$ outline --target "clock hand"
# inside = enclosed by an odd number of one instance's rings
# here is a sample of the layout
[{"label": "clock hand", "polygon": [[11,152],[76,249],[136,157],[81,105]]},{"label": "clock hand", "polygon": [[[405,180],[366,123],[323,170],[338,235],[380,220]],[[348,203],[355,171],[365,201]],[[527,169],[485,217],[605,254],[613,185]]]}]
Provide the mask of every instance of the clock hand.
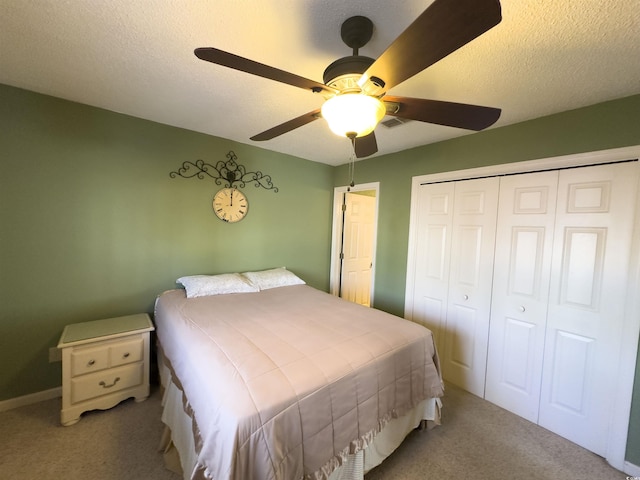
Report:
[{"label": "clock hand", "polygon": [[231,191],[230,206],[233,206],[233,196],[234,190],[232,189]]}]

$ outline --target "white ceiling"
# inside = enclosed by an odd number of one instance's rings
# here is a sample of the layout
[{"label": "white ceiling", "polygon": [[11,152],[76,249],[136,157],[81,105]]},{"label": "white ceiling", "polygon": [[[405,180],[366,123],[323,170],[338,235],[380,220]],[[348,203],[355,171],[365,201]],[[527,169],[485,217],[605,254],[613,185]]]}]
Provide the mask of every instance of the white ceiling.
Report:
[{"label": "white ceiling", "polygon": [[[161,0],[0,0],[0,82],[170,125],[202,132],[332,165],[349,162],[350,143],[332,134],[322,119],[269,141],[254,143],[248,137],[319,107],[323,98],[303,90],[198,60],[193,53],[195,47],[213,46],[321,82],[326,65],[352,52],[340,39],[340,24],[351,15],[367,15],[375,24],[373,38],[359,53],[375,58],[430,4],[431,0]],[[390,90],[390,94],[492,106],[504,110],[495,127],[640,93],[640,0],[501,0],[503,21],[485,34],[414,77]],[[391,129],[377,127],[379,155],[472,133],[464,130],[416,122]]]}]

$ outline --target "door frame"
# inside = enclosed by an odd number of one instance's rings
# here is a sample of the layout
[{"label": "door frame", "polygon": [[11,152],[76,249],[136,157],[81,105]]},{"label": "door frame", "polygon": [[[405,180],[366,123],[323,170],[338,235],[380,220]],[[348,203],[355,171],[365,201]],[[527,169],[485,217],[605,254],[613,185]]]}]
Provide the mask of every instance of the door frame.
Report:
[{"label": "door frame", "polygon": [[376,200],[375,204],[372,247],[372,255],[373,265],[371,271],[370,304],[374,304],[376,255],[377,247],[377,236],[379,205],[380,182],[370,182],[372,183],[357,184],[352,187],[348,186],[334,187],[331,254],[330,283],[330,293],[339,297],[340,287],[341,261],[340,256],[343,238],[343,215],[342,206],[345,192],[353,192],[374,190]]},{"label": "door frame", "polygon": [[[412,320],[415,282],[415,260],[418,242],[417,233],[417,220],[418,190],[421,184],[451,181],[488,176],[496,176],[537,171],[603,164],[634,159],[640,160],[640,145],[627,147],[526,161],[488,166],[412,177],[410,220],[404,314],[407,319]],[[609,434],[606,457],[607,462],[615,468],[622,471],[629,470],[630,466],[625,461],[632,396],[638,352],[638,341],[640,334],[640,295],[627,295],[624,329],[617,366],[618,376],[617,388],[611,393],[612,407],[609,412]],[[640,248],[631,251],[631,263],[629,271],[629,292],[640,292]],[[640,245],[640,208],[636,208],[635,224],[632,236],[632,245]],[[640,202],[640,185],[638,185],[636,203]],[[639,160],[636,167],[640,168]]]}]

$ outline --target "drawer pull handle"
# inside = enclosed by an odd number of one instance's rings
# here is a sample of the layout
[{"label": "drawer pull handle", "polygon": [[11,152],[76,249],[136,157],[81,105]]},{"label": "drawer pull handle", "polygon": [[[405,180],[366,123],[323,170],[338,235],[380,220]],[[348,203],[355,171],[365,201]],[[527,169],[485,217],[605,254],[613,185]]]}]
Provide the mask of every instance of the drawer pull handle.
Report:
[{"label": "drawer pull handle", "polygon": [[125,359],[129,357],[131,355],[129,354],[131,353],[127,352],[123,354],[123,358],[125,358]]},{"label": "drawer pull handle", "polygon": [[116,384],[120,379],[120,377],[116,377],[113,383],[109,385],[108,385],[103,381],[99,382],[99,385],[106,389],[106,388],[110,388],[116,385]]},{"label": "drawer pull handle", "polygon": [[87,364],[88,368],[89,367],[93,366],[96,362],[94,359],[91,359]]}]

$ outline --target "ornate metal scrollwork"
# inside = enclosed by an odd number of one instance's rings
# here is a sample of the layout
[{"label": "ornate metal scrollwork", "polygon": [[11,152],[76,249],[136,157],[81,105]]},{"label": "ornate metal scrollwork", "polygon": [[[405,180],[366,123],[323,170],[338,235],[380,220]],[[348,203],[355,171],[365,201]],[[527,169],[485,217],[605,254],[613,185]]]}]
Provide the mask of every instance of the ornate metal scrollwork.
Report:
[{"label": "ornate metal scrollwork", "polygon": [[207,163],[200,159],[196,160],[195,162],[185,161],[177,171],[173,171],[169,174],[172,179],[178,176],[185,178],[191,178],[196,177],[201,180],[207,177],[214,179],[216,185],[223,185],[228,188],[243,188],[248,184],[254,183],[255,188],[261,187],[267,190],[271,190],[277,193],[279,189],[274,186],[270,175],[266,175],[259,171],[251,172],[247,172],[245,166],[238,164],[236,155],[233,151],[229,151],[226,155],[228,161],[219,161],[214,165]]}]

